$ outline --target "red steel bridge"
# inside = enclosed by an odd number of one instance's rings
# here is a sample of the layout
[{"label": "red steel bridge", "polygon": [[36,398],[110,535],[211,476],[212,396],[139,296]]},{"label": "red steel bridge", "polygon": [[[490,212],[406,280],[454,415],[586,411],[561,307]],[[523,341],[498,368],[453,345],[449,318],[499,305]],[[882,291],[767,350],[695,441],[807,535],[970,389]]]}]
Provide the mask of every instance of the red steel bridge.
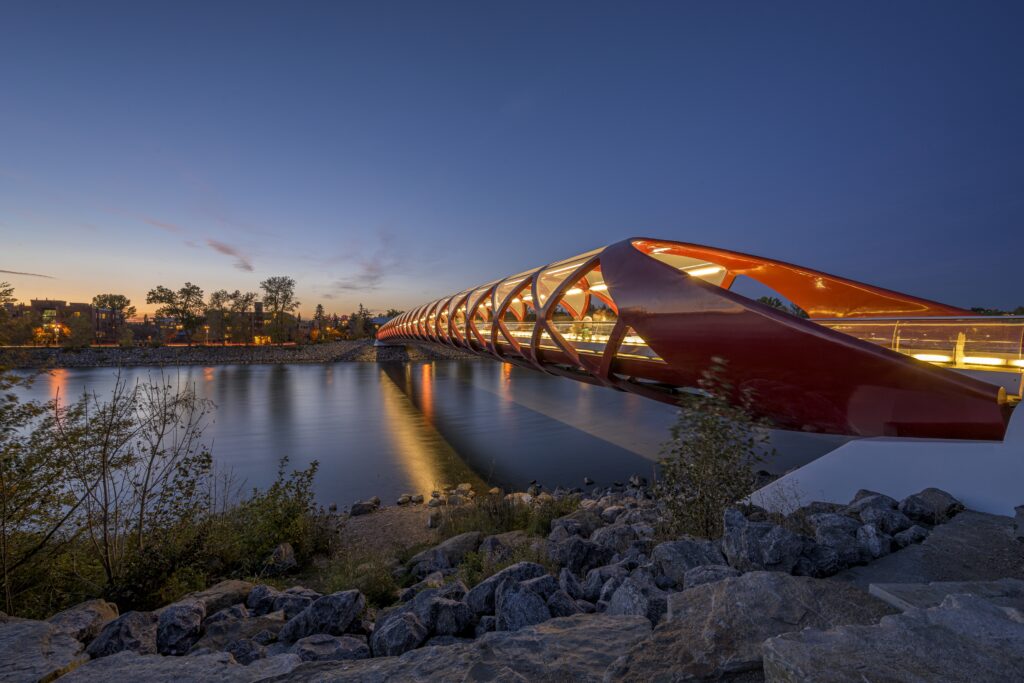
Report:
[{"label": "red steel bridge", "polygon": [[[961,309],[771,259],[700,245],[646,238],[631,238],[572,258],[498,280],[429,302],[386,323],[377,334],[381,343],[434,342],[530,368],[671,403],[698,386],[702,373],[719,359],[725,359],[726,377],[737,392],[752,391],[757,413],[784,429],[852,435],[1002,440],[1013,406],[1020,402],[1024,369],[1024,317],[983,317]],[[732,289],[740,278],[750,278],[800,308],[790,313],[739,294]]]}]

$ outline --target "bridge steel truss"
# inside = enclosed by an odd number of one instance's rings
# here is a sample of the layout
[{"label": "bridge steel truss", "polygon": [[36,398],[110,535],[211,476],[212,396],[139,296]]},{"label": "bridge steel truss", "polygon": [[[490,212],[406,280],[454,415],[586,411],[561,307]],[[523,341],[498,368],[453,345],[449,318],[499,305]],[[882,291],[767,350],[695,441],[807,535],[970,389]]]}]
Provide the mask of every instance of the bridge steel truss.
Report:
[{"label": "bridge steel truss", "polygon": [[[884,324],[936,322],[964,329],[983,320],[968,311],[771,259],[694,244],[647,238],[631,238],[588,253],[447,296],[411,310],[385,324],[377,334],[382,343],[432,342],[561,376],[674,404],[682,392],[695,390],[708,367],[724,360],[725,378],[737,391],[753,394],[755,412],[784,429],[862,436],[888,436],[1002,440],[1014,401],[1002,387],[955,370],[953,355],[910,353],[897,336],[882,341],[849,329],[854,322],[875,329]],[[747,277],[783,296],[806,313],[806,319],[729,290],[739,277]],[[999,332],[1005,337],[1000,357],[977,358],[1023,369],[1024,320],[1015,319],[1016,326]],[[925,352],[940,334],[924,331],[917,343]],[[959,342],[956,365],[964,359],[964,332],[952,333]]]}]

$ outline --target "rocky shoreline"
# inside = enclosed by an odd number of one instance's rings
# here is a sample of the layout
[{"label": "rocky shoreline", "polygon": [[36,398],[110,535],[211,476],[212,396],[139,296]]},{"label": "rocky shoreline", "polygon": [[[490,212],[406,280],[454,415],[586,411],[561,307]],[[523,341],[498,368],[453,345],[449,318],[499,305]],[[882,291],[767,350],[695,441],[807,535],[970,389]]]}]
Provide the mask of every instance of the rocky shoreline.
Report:
[{"label": "rocky shoreline", "polygon": [[[13,681],[200,680],[252,681],[531,680],[631,681],[668,680],[796,681],[934,680],[1012,680],[1024,664],[1024,552],[1012,519],[968,511],[951,495],[933,488],[899,501],[872,491],[860,491],[849,504],[811,503],[784,518],[750,506],[726,511],[722,539],[655,538],[663,515],[658,502],[641,482],[582,491],[475,492],[468,484],[440,490],[425,500],[405,495],[398,502],[425,525],[436,526],[439,516],[498,501],[527,510],[560,501],[574,504],[574,511],[551,521],[545,537],[517,531],[486,535],[476,530],[457,534],[392,566],[405,585],[387,608],[373,609],[358,589],[324,595],[305,587],[228,580],[152,612],[117,613],[116,605],[95,599],[43,621],[0,619],[0,678]],[[1014,558],[1010,565],[968,570],[960,557],[967,550],[982,560],[988,552]],[[381,506],[376,499],[353,505],[349,522],[371,523]],[[462,570],[473,559],[501,568],[469,586]],[[890,576],[893,567],[903,567],[909,583],[875,583],[870,576]],[[936,563],[955,581],[928,581]],[[538,561],[517,560],[526,553]]]},{"label": "rocky shoreline", "polygon": [[31,369],[201,365],[295,364],[314,364],[344,362],[399,362],[443,360],[479,360],[479,356],[436,345],[374,346],[373,340],[331,342],[298,346],[194,346],[135,347],[126,349],[115,347],[94,347],[78,350],[68,350],[50,347],[34,347],[0,348],[0,367]]}]

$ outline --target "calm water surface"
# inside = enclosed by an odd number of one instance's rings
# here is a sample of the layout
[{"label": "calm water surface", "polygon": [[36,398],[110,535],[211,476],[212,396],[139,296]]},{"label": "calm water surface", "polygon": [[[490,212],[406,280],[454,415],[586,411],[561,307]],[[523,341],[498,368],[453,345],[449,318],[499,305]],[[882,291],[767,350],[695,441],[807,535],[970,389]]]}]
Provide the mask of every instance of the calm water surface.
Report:
[{"label": "calm water surface", "polygon": [[[675,408],[635,396],[489,361],[442,361],[410,364],[341,363],[324,365],[265,365],[164,368],[131,368],[120,371],[129,381],[165,378],[194,383],[199,394],[217,404],[205,436],[219,470],[229,470],[249,487],[266,485],[273,480],[280,456],[288,455],[294,467],[305,467],[312,459],[321,462],[316,487],[320,501],[344,506],[377,494],[388,504],[404,491],[428,493],[442,483],[468,482],[521,489],[535,478],[546,486],[580,486],[585,475],[605,484],[636,474],[650,477],[660,447],[675,416]],[[40,378],[28,393],[38,399],[79,396],[84,390],[106,395],[115,383],[117,370],[109,368],[57,370]],[[777,432],[774,443],[782,455],[776,464],[781,470],[834,448],[843,439]]]}]

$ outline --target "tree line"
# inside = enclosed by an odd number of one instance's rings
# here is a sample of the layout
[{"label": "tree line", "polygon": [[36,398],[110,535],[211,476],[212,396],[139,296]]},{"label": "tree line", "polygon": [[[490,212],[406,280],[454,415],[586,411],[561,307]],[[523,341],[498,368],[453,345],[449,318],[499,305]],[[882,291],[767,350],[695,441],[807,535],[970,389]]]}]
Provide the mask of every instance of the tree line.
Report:
[{"label": "tree line", "polygon": [[[326,313],[322,304],[318,304],[307,334],[298,332],[301,317],[297,312],[301,303],[295,296],[296,281],[288,276],[272,276],[260,282],[260,292],[218,289],[206,296],[202,288],[188,281],[176,290],[160,284],[148,291],[145,303],[157,306],[154,317],[145,316],[141,323],[127,323],[138,311],[127,296],[114,293],[97,294],[92,300],[92,306],[110,317],[105,341],[129,346],[139,340],[157,344],[169,341],[239,343],[267,340],[277,343],[292,341],[313,342],[363,338],[374,335],[376,329],[371,312],[362,305],[346,318]],[[14,288],[8,283],[0,281],[0,345],[59,344],[69,348],[83,348],[97,341],[92,318],[71,315],[47,324],[35,313],[12,315],[5,304],[15,304]],[[385,317],[394,317],[402,312],[390,308]],[[257,314],[257,303],[262,306],[261,314]]]}]

